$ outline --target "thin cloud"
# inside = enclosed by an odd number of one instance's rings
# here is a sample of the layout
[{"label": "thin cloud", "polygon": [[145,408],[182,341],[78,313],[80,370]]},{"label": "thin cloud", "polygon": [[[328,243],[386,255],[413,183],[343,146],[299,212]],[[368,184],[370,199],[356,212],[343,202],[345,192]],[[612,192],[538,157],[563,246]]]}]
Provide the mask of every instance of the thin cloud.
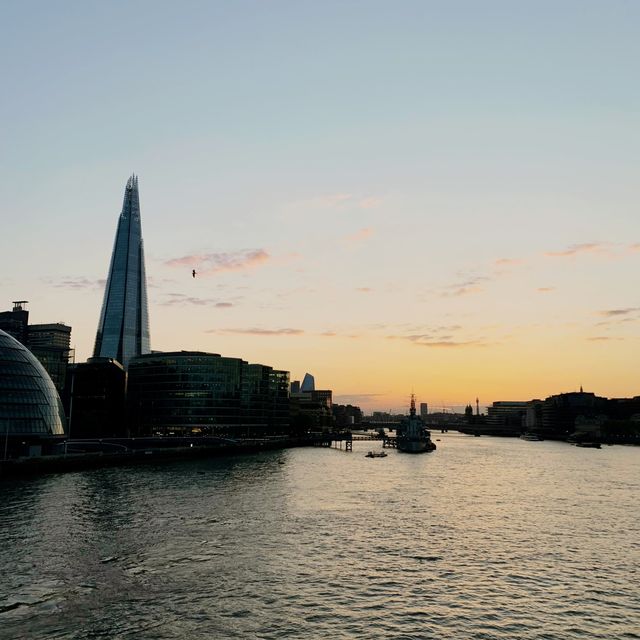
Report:
[{"label": "thin cloud", "polygon": [[462,280],[441,288],[439,293],[440,297],[448,298],[451,297],[459,297],[479,293],[483,291],[482,283],[483,284],[493,279],[489,276],[483,275],[470,275]]},{"label": "thin cloud", "polygon": [[538,287],[536,290],[537,292],[542,293],[548,293],[556,290],[556,287]]},{"label": "thin cloud", "polygon": [[377,207],[382,203],[382,198],[371,196],[360,199],[358,203],[358,207],[362,209],[369,209]]},{"label": "thin cloud", "polygon": [[354,196],[350,193],[338,193],[318,197],[314,199],[313,202],[318,205],[331,208],[338,207],[348,202],[353,200]]},{"label": "thin cloud", "polygon": [[345,238],[347,241],[352,243],[361,242],[371,237],[375,232],[370,228],[363,228],[355,233],[350,235]]},{"label": "thin cloud", "polygon": [[226,308],[233,307],[234,303],[208,298],[202,298],[193,296],[189,296],[179,293],[167,293],[165,299],[158,303],[163,306],[183,306],[187,305],[198,306],[209,306],[217,308]]},{"label": "thin cloud", "polygon": [[598,342],[611,341],[619,341],[624,339],[619,337],[605,336],[594,336],[592,337],[588,337],[587,340],[590,341]]},{"label": "thin cloud", "polygon": [[263,249],[256,249],[254,250],[244,250],[233,252],[226,252],[188,255],[166,261],[164,265],[173,268],[179,268],[188,267],[196,270],[198,276],[207,275],[212,275],[218,273],[230,271],[241,271],[255,268],[269,261],[272,257]]},{"label": "thin cloud", "polygon": [[206,331],[208,333],[214,333],[235,334],[244,335],[267,336],[295,336],[305,334],[304,330],[291,328],[272,329],[252,328],[228,328],[224,329],[214,329]]},{"label": "thin cloud", "polygon": [[58,281],[44,280],[51,286],[57,288],[63,288],[75,290],[90,290],[103,289],[106,283],[106,279],[71,278],[66,278]]},{"label": "thin cloud", "polygon": [[437,341],[415,342],[414,344],[424,347],[437,348],[456,348],[479,347],[484,347],[489,346],[489,343],[474,340],[468,341],[441,340]]},{"label": "thin cloud", "polygon": [[606,317],[614,318],[622,316],[627,316],[635,313],[640,311],[640,307],[634,307],[630,308],[626,308],[603,310],[598,312],[598,315]]},{"label": "thin cloud", "polygon": [[521,264],[524,262],[520,259],[510,258],[499,258],[494,261],[494,264],[498,266],[516,266]]},{"label": "thin cloud", "polygon": [[482,287],[476,286],[468,286],[462,287],[448,291],[442,293],[442,297],[459,297],[479,293],[483,291]]},{"label": "thin cloud", "polygon": [[610,243],[600,242],[592,242],[590,243],[583,243],[570,245],[570,246],[563,250],[557,251],[549,251],[544,253],[545,256],[550,257],[572,257],[583,254],[592,254],[597,253],[601,254],[608,253],[610,248]]},{"label": "thin cloud", "polygon": [[456,340],[451,336],[435,336],[427,334],[416,334],[418,335],[398,336],[387,336],[388,339],[397,339],[409,341],[417,346],[433,348],[455,348],[478,347],[484,347],[489,346],[489,343],[483,340]]},{"label": "thin cloud", "polygon": [[358,287],[357,286],[356,291],[364,293],[368,293],[372,292],[372,289],[369,287]]}]

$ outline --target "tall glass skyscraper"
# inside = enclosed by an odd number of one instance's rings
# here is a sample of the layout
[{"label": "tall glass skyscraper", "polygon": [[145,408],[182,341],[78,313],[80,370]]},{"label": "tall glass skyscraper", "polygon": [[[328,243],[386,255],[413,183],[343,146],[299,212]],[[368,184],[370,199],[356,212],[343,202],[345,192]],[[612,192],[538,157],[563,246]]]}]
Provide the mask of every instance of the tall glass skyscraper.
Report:
[{"label": "tall glass skyscraper", "polygon": [[94,357],[106,357],[115,359],[126,368],[131,358],[140,355],[150,353],[150,342],[146,282],[137,175],[129,178],[125,190],[122,212],[119,219],[95,344]]}]

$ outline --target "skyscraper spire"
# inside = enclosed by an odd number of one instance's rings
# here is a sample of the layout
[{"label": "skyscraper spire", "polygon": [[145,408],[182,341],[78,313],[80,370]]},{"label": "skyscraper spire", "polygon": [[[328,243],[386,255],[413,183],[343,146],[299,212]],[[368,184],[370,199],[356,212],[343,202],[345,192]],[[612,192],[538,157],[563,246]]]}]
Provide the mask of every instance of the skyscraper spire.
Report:
[{"label": "skyscraper spire", "polygon": [[137,176],[133,175],[127,181],[125,190],[122,211],[119,219],[94,349],[94,357],[109,357],[117,360],[126,367],[130,358],[150,352],[149,324],[144,256],[140,218],[140,209]]}]

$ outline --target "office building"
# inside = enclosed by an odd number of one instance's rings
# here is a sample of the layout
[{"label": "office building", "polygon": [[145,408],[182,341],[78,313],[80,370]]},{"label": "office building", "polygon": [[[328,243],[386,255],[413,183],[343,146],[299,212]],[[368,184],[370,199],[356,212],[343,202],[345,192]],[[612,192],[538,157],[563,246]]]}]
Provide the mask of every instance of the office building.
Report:
[{"label": "office building", "polygon": [[94,349],[94,357],[103,357],[115,359],[126,368],[131,358],[150,352],[149,324],[144,255],[140,216],[140,209],[137,176],[132,176],[128,181],[125,189],[123,206],[119,219]]},{"label": "office building", "polygon": [[241,359],[224,357],[213,353],[182,351],[152,353],[131,359],[128,370],[127,401],[130,428],[133,435],[214,435],[232,437],[253,437],[268,434],[287,433],[289,418],[289,374],[264,365],[251,365]]},{"label": "office building", "polygon": [[61,323],[28,325],[27,332],[27,345],[29,349],[39,360],[49,374],[58,392],[62,394],[66,382],[67,368],[72,357],[73,352],[70,346],[71,327]]},{"label": "office building", "polygon": [[315,380],[313,375],[306,373],[304,377],[300,388],[300,392],[305,393],[310,392],[315,390]]},{"label": "office building", "polygon": [[488,431],[497,435],[519,435],[525,430],[526,422],[526,417],[529,403],[525,401],[497,401],[487,408],[487,416],[486,423]]},{"label": "office building", "polygon": [[125,390],[126,374],[121,364],[110,358],[90,358],[87,362],[72,365],[69,369],[69,382],[67,386],[64,401],[68,417],[68,430],[70,438],[81,439],[119,437],[127,437],[125,410]]}]

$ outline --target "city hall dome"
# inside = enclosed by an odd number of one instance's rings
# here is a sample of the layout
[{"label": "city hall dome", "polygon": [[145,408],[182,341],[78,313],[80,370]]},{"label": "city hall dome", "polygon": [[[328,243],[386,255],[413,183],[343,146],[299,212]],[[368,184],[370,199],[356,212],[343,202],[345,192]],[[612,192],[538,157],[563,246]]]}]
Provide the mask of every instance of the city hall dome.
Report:
[{"label": "city hall dome", "polygon": [[52,436],[65,434],[65,415],[59,395],[49,375],[34,355],[23,345],[4,331],[0,330],[0,437],[5,434],[17,436]]}]

